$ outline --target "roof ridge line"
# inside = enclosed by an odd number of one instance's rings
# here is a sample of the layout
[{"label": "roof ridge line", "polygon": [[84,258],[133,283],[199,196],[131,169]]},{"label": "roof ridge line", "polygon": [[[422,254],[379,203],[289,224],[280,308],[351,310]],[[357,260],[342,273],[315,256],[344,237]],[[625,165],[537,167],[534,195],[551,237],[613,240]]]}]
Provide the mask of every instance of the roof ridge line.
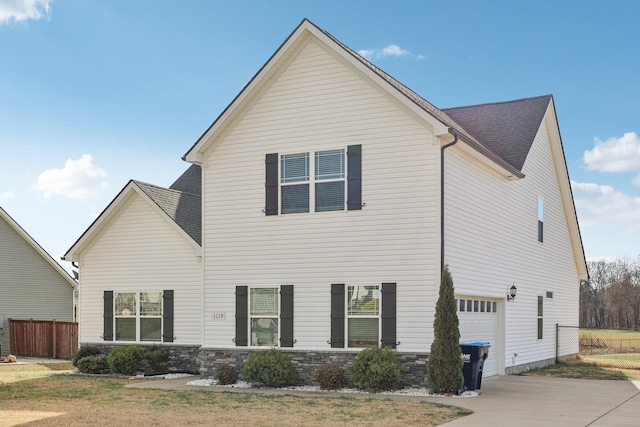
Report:
[{"label": "roof ridge line", "polygon": [[545,98],[552,98],[552,94],[543,95],[531,97],[518,98],[518,99],[502,101],[482,103],[480,104],[474,104],[461,106],[444,108],[441,110],[451,110],[464,108],[479,107],[492,105],[496,105],[512,103],[521,102],[525,101],[530,100]]},{"label": "roof ridge line", "polygon": [[143,181],[132,179],[131,181],[137,184],[141,184],[146,185],[160,189],[164,190],[183,194],[188,195],[190,195],[198,197],[203,197],[199,194],[198,194],[181,190],[178,190],[167,187],[164,187],[154,184]]}]

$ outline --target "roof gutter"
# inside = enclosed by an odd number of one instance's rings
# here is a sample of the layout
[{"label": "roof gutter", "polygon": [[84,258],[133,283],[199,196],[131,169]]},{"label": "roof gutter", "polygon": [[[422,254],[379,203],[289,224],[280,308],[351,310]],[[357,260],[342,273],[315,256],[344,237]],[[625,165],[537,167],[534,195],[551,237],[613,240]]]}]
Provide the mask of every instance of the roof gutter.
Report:
[{"label": "roof gutter", "polygon": [[445,150],[458,142],[458,133],[453,129],[449,127],[449,133],[454,136],[454,140],[450,143],[446,144],[441,147],[441,154],[440,163],[441,169],[440,173],[441,181],[441,195],[440,199],[441,205],[440,228],[441,240],[441,275],[444,270],[445,240],[445,175],[444,177],[445,167],[444,158]]}]

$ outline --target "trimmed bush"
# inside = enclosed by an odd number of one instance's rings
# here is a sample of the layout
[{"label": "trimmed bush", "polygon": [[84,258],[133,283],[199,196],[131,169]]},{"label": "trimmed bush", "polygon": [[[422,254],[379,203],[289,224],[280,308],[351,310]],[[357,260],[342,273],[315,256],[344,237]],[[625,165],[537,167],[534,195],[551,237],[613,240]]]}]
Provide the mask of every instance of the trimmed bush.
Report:
[{"label": "trimmed bush", "polygon": [[100,349],[94,345],[86,344],[81,346],[72,358],[72,362],[74,366],[78,367],[78,361],[83,358],[90,356],[96,356],[101,354]]},{"label": "trimmed bush", "polygon": [[223,363],[225,364],[218,365],[215,369],[214,375],[220,385],[227,385],[236,383],[238,378],[238,374],[235,368],[229,364]]},{"label": "trimmed bush", "polygon": [[360,352],[355,358],[352,366],[350,370],[352,375],[351,380],[352,385],[361,390],[370,391],[380,391],[393,390],[398,388],[406,372],[406,368],[397,361],[396,352],[390,348],[369,348]]},{"label": "trimmed bush", "polygon": [[274,349],[257,351],[255,354],[244,361],[242,372],[240,376],[242,379],[250,383],[260,384],[270,387],[282,387],[295,384],[297,380],[297,374],[292,364],[291,358],[280,350]]},{"label": "trimmed bush", "polygon": [[105,374],[109,372],[109,366],[107,356],[101,354],[99,355],[92,355],[84,357],[78,360],[76,364],[79,372],[86,374]]},{"label": "trimmed bush", "polygon": [[319,383],[321,389],[326,390],[337,390],[343,388],[345,384],[345,372],[343,368],[334,362],[329,362],[318,367],[315,374],[315,381]]},{"label": "trimmed bush", "polygon": [[155,372],[155,373],[167,371],[169,363],[170,352],[167,348],[154,345],[153,346],[144,348],[143,357],[146,362],[147,362],[150,372]]},{"label": "trimmed bush", "polygon": [[140,346],[122,346],[116,347],[108,354],[108,362],[111,373],[122,375],[135,375],[138,371],[140,362],[143,356],[143,352]]}]

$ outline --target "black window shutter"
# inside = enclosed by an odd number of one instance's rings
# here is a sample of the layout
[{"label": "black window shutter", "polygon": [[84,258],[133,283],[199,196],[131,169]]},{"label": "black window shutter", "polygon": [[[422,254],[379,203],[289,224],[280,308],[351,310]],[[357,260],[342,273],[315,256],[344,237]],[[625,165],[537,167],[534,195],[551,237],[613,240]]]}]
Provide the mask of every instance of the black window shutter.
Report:
[{"label": "black window shutter", "polygon": [[236,286],[236,333],[235,342],[236,346],[248,346],[248,286]]},{"label": "black window shutter", "polygon": [[293,347],[294,343],[293,332],[294,332],[293,323],[293,312],[294,308],[293,295],[293,285],[282,285],[280,291],[281,303],[280,328],[281,332],[280,343],[281,347]]},{"label": "black window shutter", "polygon": [[394,349],[396,348],[396,283],[382,283],[382,336],[381,343],[383,347],[390,347]]},{"label": "black window shutter", "polygon": [[332,348],[345,348],[345,285],[343,284],[331,284],[331,338],[330,340]]},{"label": "black window shutter", "polygon": [[174,290],[163,290],[163,323],[162,342],[173,342],[174,338]]},{"label": "black window shutter", "polygon": [[103,337],[104,341],[113,341],[113,291],[104,291],[104,296],[103,298],[104,302],[103,325]]},{"label": "black window shutter", "polygon": [[278,215],[278,154],[276,153],[266,155],[265,194],[265,215]]},{"label": "black window shutter", "polygon": [[538,221],[538,241],[542,243],[543,241],[543,222],[539,220]]},{"label": "black window shutter", "polygon": [[362,176],[362,152],[361,145],[350,145],[347,149],[347,164],[348,168],[347,185],[347,210],[362,210],[362,193],[361,189],[362,179],[361,174]]}]

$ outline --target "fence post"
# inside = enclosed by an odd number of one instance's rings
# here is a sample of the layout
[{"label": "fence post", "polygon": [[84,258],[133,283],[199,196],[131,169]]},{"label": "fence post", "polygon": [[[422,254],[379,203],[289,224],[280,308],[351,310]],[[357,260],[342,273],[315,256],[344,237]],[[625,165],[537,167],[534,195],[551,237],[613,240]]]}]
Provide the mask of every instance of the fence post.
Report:
[{"label": "fence post", "polygon": [[35,354],[35,326],[32,318],[30,318],[29,323],[30,334],[29,345],[29,351],[31,357]]},{"label": "fence post", "polygon": [[556,366],[558,363],[558,348],[559,342],[558,335],[560,335],[560,325],[556,323]]},{"label": "fence post", "polygon": [[52,344],[52,349],[53,357],[55,360],[56,356],[56,344],[57,340],[56,333],[56,319],[53,319],[52,322],[52,339],[53,343]]}]

